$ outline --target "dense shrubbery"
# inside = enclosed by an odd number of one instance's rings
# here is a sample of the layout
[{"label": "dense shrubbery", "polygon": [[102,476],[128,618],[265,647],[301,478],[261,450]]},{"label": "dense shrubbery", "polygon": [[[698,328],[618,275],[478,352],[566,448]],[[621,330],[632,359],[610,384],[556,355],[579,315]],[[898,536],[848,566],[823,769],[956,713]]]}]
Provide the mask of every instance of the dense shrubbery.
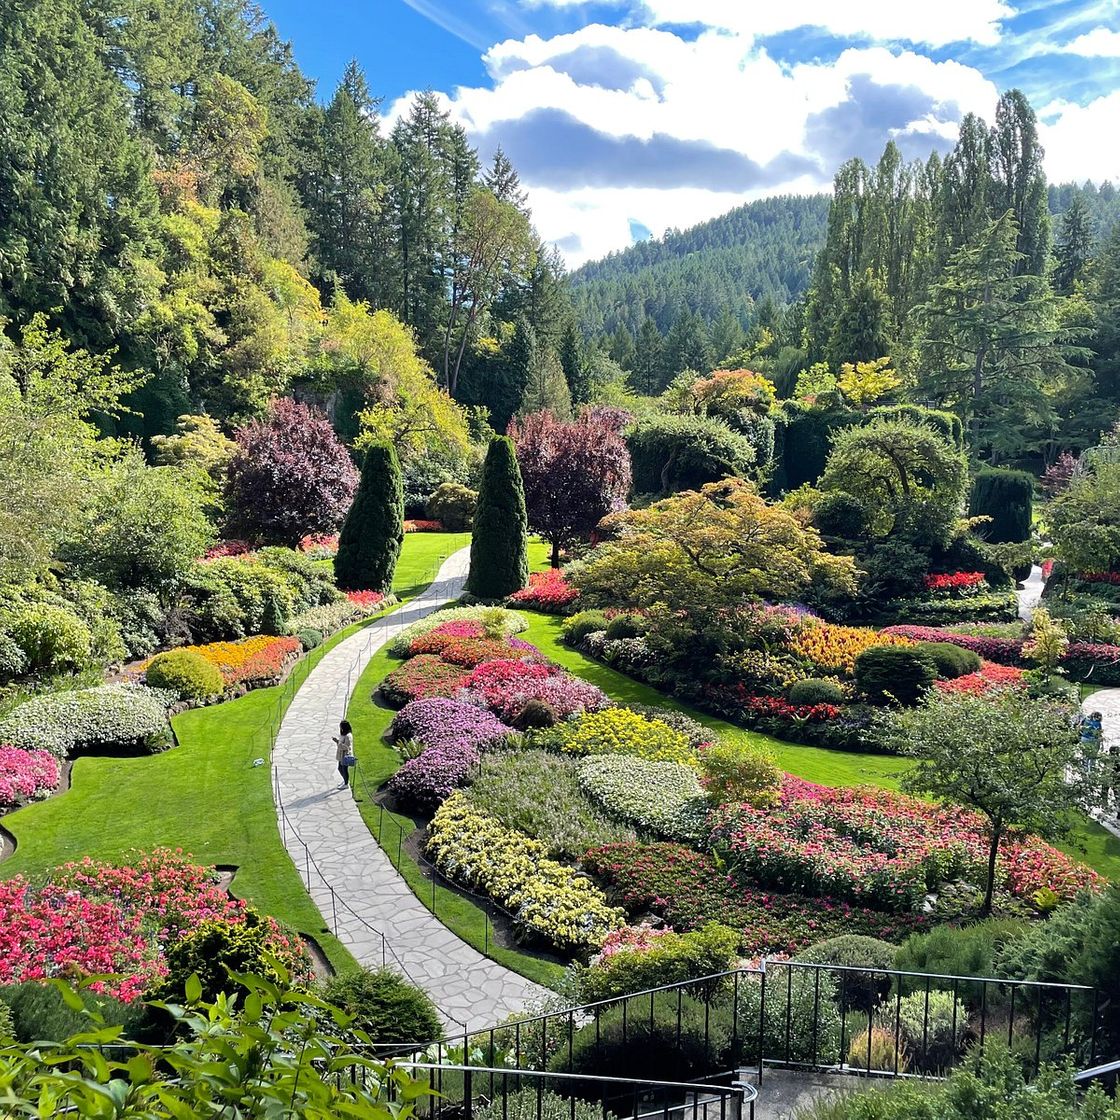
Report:
[{"label": "dense shrubbery", "polygon": [[[186,647],[160,655],[139,667],[146,677],[154,665],[156,672],[155,679],[147,682],[155,686],[166,673],[167,658],[171,658],[176,692],[185,680],[181,666],[184,659],[189,658],[188,664],[197,665],[196,658],[217,671],[225,689],[240,685],[255,687],[276,683],[289,662],[299,654],[302,645],[297,638],[262,635],[233,642],[220,642],[199,646]],[[196,671],[191,677],[195,687],[203,687],[207,682]]]},{"label": "dense shrubbery", "polygon": [[195,650],[181,649],[159,654],[148,663],[145,672],[145,680],[151,686],[170,691],[183,700],[202,700],[220,693],[224,690],[225,684],[222,673],[218,666]]},{"label": "dense shrubbery", "polygon": [[694,768],[674,762],[654,761],[623,755],[593,755],[580,761],[578,767],[579,784],[610,814],[655,836],[684,841],[698,840],[707,812],[707,806]]},{"label": "dense shrubbery", "polygon": [[323,998],[353,1017],[348,1029],[362,1032],[368,1042],[375,1044],[436,1041],[443,1037],[443,1028],[436,1008],[427,994],[390,969],[353,969],[336,974],[323,983],[320,990]]},{"label": "dense shrubbery", "polygon": [[937,676],[937,669],[932,659],[917,649],[883,647],[870,647],[862,652],[856,660],[854,668],[855,683],[872,703],[881,704],[894,703],[909,707],[918,703]]}]

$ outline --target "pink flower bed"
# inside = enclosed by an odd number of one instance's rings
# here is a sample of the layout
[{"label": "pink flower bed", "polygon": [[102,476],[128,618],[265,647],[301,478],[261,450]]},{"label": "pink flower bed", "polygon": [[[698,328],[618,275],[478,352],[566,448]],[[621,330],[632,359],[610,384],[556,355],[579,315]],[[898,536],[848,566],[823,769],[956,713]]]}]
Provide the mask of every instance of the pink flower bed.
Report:
[{"label": "pink flower bed", "polygon": [[406,761],[390,780],[389,789],[405,805],[422,813],[430,814],[457,789],[467,784],[480,759],[477,749],[467,743],[449,743],[430,747],[415,758]]},{"label": "pink flower bed", "polygon": [[301,552],[323,557],[336,555],[338,548],[339,534],[311,534],[303,537],[298,547]]},{"label": "pink flower bed", "polygon": [[795,801],[808,801],[820,799],[831,788],[826,786],[803,779],[785,771],[781,776],[780,803],[784,808]]},{"label": "pink flower bed", "polygon": [[674,931],[670,928],[654,928],[648,925],[631,926],[610,931],[592,962],[602,963],[621,953],[639,953],[647,951],[655,945],[658,940]]},{"label": "pink flower bed", "polygon": [[514,607],[521,607],[548,613],[561,613],[579,597],[578,589],[568,584],[562,570],[551,568],[543,572],[537,572],[530,575],[529,586],[514,593],[509,599],[509,604]]},{"label": "pink flower bed", "polygon": [[14,807],[46,796],[57,788],[60,778],[59,761],[49,752],[38,750],[28,750],[0,744],[0,809]]},{"label": "pink flower bed", "polygon": [[385,595],[380,592],[369,590],[354,590],[345,592],[347,600],[366,610],[371,611],[385,601]]},{"label": "pink flower bed", "polygon": [[211,560],[246,555],[252,551],[251,545],[247,541],[241,540],[230,540],[219,542],[209,548],[203,556],[203,560]]},{"label": "pink flower bed", "polygon": [[[806,800],[783,799],[781,807],[764,813],[745,806],[726,806],[716,819],[716,843],[726,854],[734,875],[745,883],[758,883],[785,891],[826,895],[884,909],[903,912],[917,910],[928,891],[949,880],[962,879],[978,884],[984,879],[986,855],[986,824],[979,815],[963,809],[944,808],[898,794],[873,789],[818,789]],[[1001,884],[1019,898],[1046,886],[1064,898],[1101,882],[1097,875],[1036,838],[1028,837],[1007,842],[1002,848],[999,870]]]},{"label": "pink flower bed", "polygon": [[492,711],[506,722],[514,720],[529,700],[541,701],[549,705],[559,720],[565,720],[576,714],[599,711],[611,706],[611,702],[602,691],[595,686],[577,679],[558,674],[539,679],[526,678],[512,681],[504,686],[496,685],[487,690],[487,702]]},{"label": "pink flower bed", "polygon": [[1023,686],[1023,671],[1015,667],[984,661],[978,671],[950,680],[939,680],[935,682],[937,689],[946,694],[966,694],[976,696],[983,695],[997,688],[1018,687]]}]

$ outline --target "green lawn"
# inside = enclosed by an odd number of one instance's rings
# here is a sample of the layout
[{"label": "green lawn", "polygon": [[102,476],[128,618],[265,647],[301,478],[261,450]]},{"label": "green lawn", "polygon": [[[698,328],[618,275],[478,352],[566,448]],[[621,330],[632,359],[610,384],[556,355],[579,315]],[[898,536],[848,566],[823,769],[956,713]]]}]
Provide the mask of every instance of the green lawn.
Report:
[{"label": "green lawn", "polygon": [[[202,862],[237,868],[233,892],[297,929],[316,938],[336,966],[353,962],[348,952],[330,935],[280,840],[271,793],[269,758],[273,730],[299,684],[326,650],[358,627],[342,632],[302,661],[287,686],[254,691],[228,703],[181,713],[173,722],[180,746],[161,755],[138,758],[78,758],[69,792],[4,817],[4,826],[17,840],[16,852],[0,866],[0,874],[41,874],[59,863],[85,855],[108,860],[120,858],[132,850],[163,845],[183,848]],[[469,534],[411,534],[406,538],[394,586],[403,600],[417,594],[442,558],[469,542]],[[253,767],[255,758],[265,758],[265,765]]]}]

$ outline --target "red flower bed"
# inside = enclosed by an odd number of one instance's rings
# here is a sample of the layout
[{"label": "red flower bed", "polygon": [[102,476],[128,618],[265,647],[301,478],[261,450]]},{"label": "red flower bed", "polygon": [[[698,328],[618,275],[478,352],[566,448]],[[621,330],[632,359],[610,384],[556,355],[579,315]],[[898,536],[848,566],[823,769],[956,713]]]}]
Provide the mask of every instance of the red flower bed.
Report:
[{"label": "red flower bed", "polygon": [[986,580],[983,572],[954,572],[952,573],[936,573],[927,575],[924,580],[926,589],[932,591],[953,591],[976,587]]},{"label": "red flower bed", "polygon": [[455,641],[470,638],[480,638],[484,636],[484,628],[479,622],[465,620],[444,623],[417,637],[409,644],[409,656],[428,654],[437,654]]},{"label": "red flower bed", "polygon": [[842,712],[842,708],[836,705],[825,703],[810,705],[794,705],[781,698],[765,696],[748,695],[742,685],[735,686],[740,692],[738,699],[744,711],[753,716],[782,718],[794,720],[821,721],[837,718]]},{"label": "red flower bed", "polygon": [[436,697],[451,698],[463,687],[468,675],[463,668],[443,661],[436,655],[420,655],[409,660],[385,677],[379,687],[383,697],[391,707],[400,708],[412,700]]},{"label": "red flower bed", "polygon": [[466,679],[465,687],[477,691],[490,706],[506,695],[512,683],[530,680],[542,680],[559,672],[558,667],[536,660],[528,659],[522,660],[502,659],[482,663],[474,668]]},{"label": "red flower bed", "polygon": [[223,678],[227,687],[242,683],[252,683],[272,681],[280,676],[287,661],[301,652],[302,646],[299,638],[289,637],[275,637],[267,645],[253,653],[243,661],[236,665],[222,667]]},{"label": "red flower bed", "polygon": [[1043,582],[1049,579],[1052,573],[1054,565],[1054,559],[1046,559],[1041,566],[1041,571]]},{"label": "red flower bed", "polygon": [[830,787],[806,780],[786,772],[781,776],[780,805],[785,806],[795,801],[807,801],[819,799],[826,794]]},{"label": "red flower bed", "polygon": [[380,592],[369,590],[355,590],[344,593],[349,601],[367,610],[371,610],[385,601],[385,595]]},{"label": "red flower bed", "polygon": [[489,661],[507,659],[515,655],[514,651],[523,649],[527,652],[535,652],[534,648],[525,643],[516,644],[516,639],[507,640],[482,638],[456,638],[444,646],[440,652],[440,656],[443,661],[470,669]]},{"label": "red flower bed", "polygon": [[919,642],[948,642],[976,652],[984,659],[1005,664],[1019,664],[1024,640],[958,634],[942,628],[912,625],[896,625],[884,628],[881,633],[907,637]]},{"label": "red flower bed", "polygon": [[561,613],[579,597],[578,589],[568,584],[561,570],[551,568],[544,572],[531,573],[529,586],[514,593],[508,601],[512,607],[522,607],[547,613]]},{"label": "red flower bed", "polygon": [[1087,572],[1081,574],[1079,578],[1084,582],[1095,583],[1104,583],[1114,585],[1120,585],[1120,572]]},{"label": "red flower bed", "polygon": [[442,523],[437,520],[411,519],[404,521],[404,533],[425,532],[442,532],[443,528]]},{"label": "red flower bed", "polygon": [[678,931],[688,931],[716,921],[742,932],[742,951],[748,955],[792,953],[818,941],[843,934],[862,934],[896,942],[931,925],[931,918],[920,914],[888,914],[833,899],[811,898],[795,894],[774,893],[736,884],[716,863],[712,857],[677,844],[620,843],[591,850],[584,857],[583,866],[601,882],[616,903],[623,906],[633,918],[652,910]]},{"label": "red flower bed", "polygon": [[245,555],[252,551],[250,544],[243,540],[229,540],[219,542],[209,548],[203,556],[203,560],[208,560]]},{"label": "red flower bed", "polygon": [[1013,666],[1000,665],[994,662],[983,662],[980,670],[951,680],[939,680],[935,682],[938,691],[949,694],[962,693],[975,696],[980,696],[996,688],[1021,686],[1023,682],[1023,671]]}]

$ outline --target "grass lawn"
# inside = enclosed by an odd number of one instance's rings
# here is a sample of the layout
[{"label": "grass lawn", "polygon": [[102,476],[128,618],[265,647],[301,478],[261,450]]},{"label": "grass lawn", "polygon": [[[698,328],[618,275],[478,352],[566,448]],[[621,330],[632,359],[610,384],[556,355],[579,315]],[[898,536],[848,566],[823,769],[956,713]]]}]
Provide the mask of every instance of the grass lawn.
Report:
[{"label": "grass lawn", "polygon": [[[183,712],[173,720],[180,746],[160,755],[135,758],[80,758],[75,763],[69,792],[3,817],[3,825],[17,840],[17,851],[0,866],[0,875],[38,875],[60,863],[86,855],[105,860],[121,859],[134,849],[161,846],[181,847],[203,863],[237,867],[233,892],[318,941],[336,966],[353,963],[349,953],[327,932],[323,919],[308,896],[280,838],[271,794],[269,757],[273,728],[301,681],[329,648],[359,627],[352,627],[302,659],[287,686],[257,690],[227,703]],[[439,561],[469,541],[469,534],[411,534],[406,538],[394,586],[402,599],[416,595]],[[265,765],[253,767],[256,758],[265,758]]]}]

